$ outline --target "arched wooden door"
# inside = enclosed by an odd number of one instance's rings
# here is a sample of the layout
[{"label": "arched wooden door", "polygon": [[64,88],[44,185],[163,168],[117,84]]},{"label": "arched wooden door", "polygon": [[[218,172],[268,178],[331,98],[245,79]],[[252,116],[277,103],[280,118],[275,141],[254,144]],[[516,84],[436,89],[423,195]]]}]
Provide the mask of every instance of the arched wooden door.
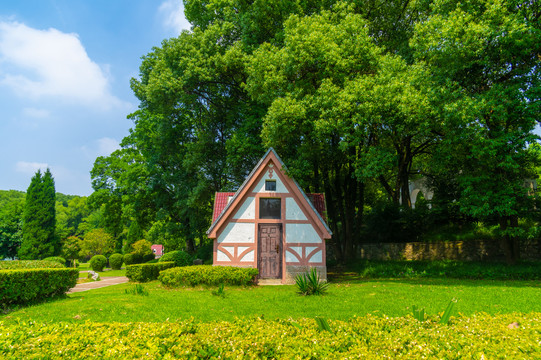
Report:
[{"label": "arched wooden door", "polygon": [[281,278],[282,260],[282,247],[281,224],[259,224],[258,235],[258,244],[259,242],[258,251],[258,260],[259,278]]}]

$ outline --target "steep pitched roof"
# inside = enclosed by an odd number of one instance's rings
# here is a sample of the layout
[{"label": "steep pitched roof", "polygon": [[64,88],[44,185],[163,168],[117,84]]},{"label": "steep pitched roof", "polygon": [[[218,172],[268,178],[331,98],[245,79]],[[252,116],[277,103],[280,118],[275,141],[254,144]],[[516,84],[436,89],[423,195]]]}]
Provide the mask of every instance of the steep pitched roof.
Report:
[{"label": "steep pitched roof", "polygon": [[[216,238],[216,231],[221,225],[225,219],[229,216],[238,200],[243,198],[244,196],[254,184],[255,179],[263,171],[267,164],[271,161],[275,162],[280,165],[279,171],[283,172],[286,168],[284,164],[273,148],[269,149],[247,177],[243,183],[230,201],[228,200],[231,193],[216,193],[217,197],[215,201],[213,216],[213,223],[207,231],[207,235],[212,238]],[[330,238],[332,232],[324,219],[325,207],[324,194],[311,194],[311,199],[307,196],[297,182],[292,178],[286,176],[293,184],[294,189],[299,195],[300,201],[304,200],[313,213],[319,221],[319,225],[321,226],[326,238]],[[317,208],[313,205],[317,203]],[[218,206],[217,199],[220,203]],[[222,206],[225,202],[225,207]],[[220,206],[222,209],[220,212]]]},{"label": "steep pitched roof", "polygon": [[[227,205],[229,201],[229,199],[236,194],[232,192],[217,192],[215,195],[215,199],[213,213],[213,222],[217,221],[216,220],[223,211]],[[323,220],[326,220],[326,209],[325,198],[324,194],[320,193],[308,193],[306,195],[312,204]]]}]

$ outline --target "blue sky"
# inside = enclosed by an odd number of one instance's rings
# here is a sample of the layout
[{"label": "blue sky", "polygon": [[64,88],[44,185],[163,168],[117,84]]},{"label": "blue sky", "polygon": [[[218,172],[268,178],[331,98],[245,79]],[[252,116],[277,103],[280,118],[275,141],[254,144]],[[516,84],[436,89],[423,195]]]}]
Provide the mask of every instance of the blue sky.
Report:
[{"label": "blue sky", "polygon": [[137,108],[138,103],[129,86],[130,78],[137,77],[141,57],[151,51],[153,46],[159,46],[163,39],[176,36],[189,26],[183,15],[182,0],[40,0],[24,1],[4,1],[0,3],[0,153],[0,190],[26,190],[34,173],[39,169],[50,168],[55,180],[57,192],[75,195],[88,195],[92,192],[89,172],[97,156],[110,154],[116,148],[133,123],[125,117]]}]

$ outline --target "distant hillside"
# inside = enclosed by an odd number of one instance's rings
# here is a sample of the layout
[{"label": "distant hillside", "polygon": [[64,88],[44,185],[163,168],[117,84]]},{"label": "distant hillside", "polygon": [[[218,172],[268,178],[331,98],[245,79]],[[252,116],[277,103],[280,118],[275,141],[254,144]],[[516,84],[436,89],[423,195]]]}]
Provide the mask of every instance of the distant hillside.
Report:
[{"label": "distant hillside", "polygon": [[[25,201],[26,193],[22,191],[12,190],[0,190],[0,208],[4,207],[9,203],[20,201]],[[67,195],[56,192],[56,200],[64,204],[64,206],[67,206],[67,202],[71,199],[81,197],[76,195]]]},{"label": "distant hillside", "polygon": [[14,202],[22,201],[23,202],[25,201],[26,193],[21,191],[13,190],[0,190],[0,208],[4,207],[8,204]]}]

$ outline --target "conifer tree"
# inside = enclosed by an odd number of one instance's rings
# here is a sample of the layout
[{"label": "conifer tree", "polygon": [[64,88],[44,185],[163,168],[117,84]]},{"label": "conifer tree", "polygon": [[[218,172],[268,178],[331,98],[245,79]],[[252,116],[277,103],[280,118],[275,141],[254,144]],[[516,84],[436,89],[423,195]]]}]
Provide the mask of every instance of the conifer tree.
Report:
[{"label": "conifer tree", "polygon": [[49,169],[43,174],[38,170],[32,179],[26,195],[26,201],[23,215],[22,238],[22,243],[18,253],[19,258],[28,260],[41,259],[56,255],[59,250],[59,242],[55,235],[55,228],[56,224],[55,209],[56,196],[55,189],[54,180]]}]

